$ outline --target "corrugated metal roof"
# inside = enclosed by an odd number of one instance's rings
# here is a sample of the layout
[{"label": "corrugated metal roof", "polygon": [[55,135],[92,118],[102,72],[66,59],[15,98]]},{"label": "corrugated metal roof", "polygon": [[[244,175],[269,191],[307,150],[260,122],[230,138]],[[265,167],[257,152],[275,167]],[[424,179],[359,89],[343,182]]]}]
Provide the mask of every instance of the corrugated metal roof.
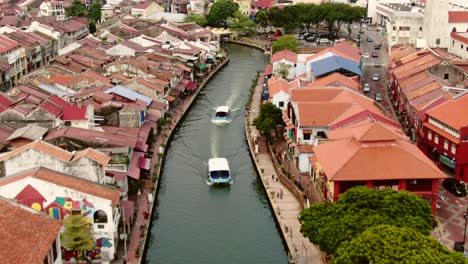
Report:
[{"label": "corrugated metal roof", "polygon": [[135,101],[138,99],[142,100],[143,101],[148,105],[151,104],[152,100],[152,99],[148,97],[131,90],[122,86],[115,86],[110,89],[105,91],[106,94],[112,94],[110,93],[116,94],[123,97],[127,98],[133,101]]},{"label": "corrugated metal roof", "polygon": [[331,56],[323,59],[312,62],[311,65],[315,76],[319,76],[335,71],[339,69],[344,69],[348,71],[352,72],[358,75],[362,75],[362,73],[358,66],[358,64],[354,61],[337,56]]}]

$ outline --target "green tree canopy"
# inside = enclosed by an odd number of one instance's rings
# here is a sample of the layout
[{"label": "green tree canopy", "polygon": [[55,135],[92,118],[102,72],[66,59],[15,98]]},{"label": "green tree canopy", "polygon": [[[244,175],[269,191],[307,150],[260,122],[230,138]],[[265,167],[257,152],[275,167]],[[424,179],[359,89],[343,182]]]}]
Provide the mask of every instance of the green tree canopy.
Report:
[{"label": "green tree canopy", "polygon": [[90,22],[89,25],[89,32],[92,34],[96,32],[97,28],[96,29],[96,24],[94,22]]},{"label": "green tree canopy", "polygon": [[269,24],[268,13],[266,10],[261,10],[257,12],[255,18],[255,22],[263,28],[266,34],[266,28],[267,28]]},{"label": "green tree canopy", "polygon": [[101,5],[100,1],[96,0],[91,4],[90,8],[89,6],[88,18],[89,20],[95,22],[100,22],[101,18]]},{"label": "green tree canopy", "polygon": [[207,18],[208,24],[215,27],[224,26],[228,18],[233,17],[236,12],[239,8],[239,4],[236,3],[231,0],[218,0],[214,2],[214,3],[211,7],[208,13]]},{"label": "green tree canopy", "polygon": [[84,217],[80,214],[76,215],[71,215],[67,216],[64,220],[64,226],[65,230],[61,235],[61,243],[63,247],[70,250],[79,251],[91,250],[93,248],[94,244],[91,231],[91,224],[87,223]]},{"label": "green tree canopy", "polygon": [[284,35],[282,36],[272,43],[273,53],[286,49],[296,52],[297,50],[297,41],[295,36],[291,35]]},{"label": "green tree canopy", "polygon": [[373,190],[366,187],[355,187],[342,194],[338,202],[330,204],[326,204],[322,203],[313,205],[308,209],[301,212],[300,219],[302,223],[301,232],[312,242],[320,246],[322,250],[333,255],[342,242],[350,240],[369,228],[381,224],[387,224],[399,227],[410,227],[418,230],[421,234],[428,235],[435,226],[435,221],[433,217],[430,205],[422,198],[412,193],[404,191],[395,191],[390,189],[378,190]]},{"label": "green tree canopy", "polygon": [[413,228],[392,226],[388,225],[378,225],[369,228],[350,241],[344,241],[338,249],[332,263],[341,264],[376,263],[381,264],[417,263],[418,264],[437,264],[442,263],[449,264],[467,264],[468,260],[460,253],[450,251],[433,238],[422,234]]},{"label": "green tree canopy", "polygon": [[242,35],[248,35],[252,34],[255,30],[255,22],[251,20],[250,19],[249,17],[243,14],[242,14],[240,10],[237,10],[234,15],[235,16],[231,19],[231,25],[230,27],[234,30],[238,32]]},{"label": "green tree canopy", "polygon": [[82,4],[80,0],[73,0],[71,5],[70,8],[66,9],[66,15],[69,17],[73,16],[74,17],[86,17],[88,14],[86,7],[84,4]]},{"label": "green tree canopy", "polygon": [[184,21],[187,22],[194,22],[198,25],[204,27],[208,25],[208,23],[207,19],[204,15],[198,14],[189,14],[185,17]]},{"label": "green tree canopy", "polygon": [[269,102],[262,104],[260,108],[260,112],[257,118],[255,118],[254,123],[257,129],[261,131],[268,137],[270,136],[272,130],[278,125],[283,123],[282,117],[282,113],[281,109],[280,109],[273,104]]}]

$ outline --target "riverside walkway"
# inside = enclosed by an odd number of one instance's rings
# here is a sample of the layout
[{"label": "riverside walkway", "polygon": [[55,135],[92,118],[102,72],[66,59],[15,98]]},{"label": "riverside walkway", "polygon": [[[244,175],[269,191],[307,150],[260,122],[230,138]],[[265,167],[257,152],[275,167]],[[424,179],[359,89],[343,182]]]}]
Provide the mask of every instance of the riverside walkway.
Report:
[{"label": "riverside walkway", "polygon": [[[266,140],[260,134],[252,124],[254,119],[258,116],[261,102],[261,96],[263,75],[260,75],[253,95],[251,108],[247,115],[246,130],[249,147],[257,168],[260,174],[262,182],[265,188],[276,218],[281,228],[281,231],[287,244],[290,254],[290,261],[299,264],[315,264],[322,263],[322,255],[319,249],[301,234],[300,229],[301,225],[298,219],[299,214],[302,209],[301,204],[295,197],[279,180],[272,160],[268,150]],[[257,153],[255,153],[255,142],[258,146]]]}]

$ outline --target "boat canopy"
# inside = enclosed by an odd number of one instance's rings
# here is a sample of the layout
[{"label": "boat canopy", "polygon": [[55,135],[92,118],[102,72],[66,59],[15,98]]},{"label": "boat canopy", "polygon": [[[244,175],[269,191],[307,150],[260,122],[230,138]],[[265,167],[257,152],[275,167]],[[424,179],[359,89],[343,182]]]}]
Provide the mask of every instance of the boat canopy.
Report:
[{"label": "boat canopy", "polygon": [[208,160],[208,168],[210,172],[215,171],[229,171],[229,167],[227,159],[223,158],[213,158]]},{"label": "boat canopy", "polygon": [[217,106],[216,112],[223,112],[228,113],[229,111],[229,106],[219,106],[218,108]]}]

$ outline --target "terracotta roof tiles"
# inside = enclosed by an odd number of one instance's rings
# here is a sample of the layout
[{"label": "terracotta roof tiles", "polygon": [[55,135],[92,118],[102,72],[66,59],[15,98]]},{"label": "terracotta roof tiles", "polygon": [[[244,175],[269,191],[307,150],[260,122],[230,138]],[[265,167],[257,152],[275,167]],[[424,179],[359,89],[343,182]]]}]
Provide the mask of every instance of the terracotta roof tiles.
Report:
[{"label": "terracotta roof tiles", "polygon": [[91,148],[87,148],[87,149],[77,152],[72,159],[72,161],[78,160],[84,157],[88,158],[95,161],[99,163],[100,165],[105,166],[107,165],[111,158],[111,157],[101,152]]},{"label": "terracotta roof tiles", "polygon": [[297,55],[296,53],[286,49],[281,51],[274,53],[271,60],[272,63],[278,62],[282,60],[285,60],[294,63],[298,62],[297,61]]},{"label": "terracotta roof tiles", "polygon": [[[358,126],[340,128],[328,134],[333,138],[335,134],[350,135],[336,140],[326,142],[317,146],[314,148],[316,160],[327,176],[328,180],[335,181],[394,180],[403,179],[442,179],[446,177],[417,147],[404,137],[400,137],[398,133],[389,129],[386,125],[367,124],[364,130]],[[345,132],[339,130],[350,130]]]},{"label": "terracotta roof tiles", "polygon": [[444,123],[458,130],[463,127],[468,126],[468,115],[466,114],[468,110],[468,94],[464,94],[464,95],[452,100],[450,100],[426,112],[427,115],[439,120]]},{"label": "terracotta roof tiles", "polygon": [[65,174],[45,168],[41,167],[20,172],[0,179],[0,186],[4,186],[12,182],[29,177],[30,177],[47,182],[60,186],[91,195],[105,199],[110,200],[115,207],[119,202],[120,198],[120,191],[111,187],[82,179]]},{"label": "terracotta roof tiles", "polygon": [[2,234],[2,238],[0,241],[0,256],[2,256],[2,263],[19,263],[42,264],[59,233],[62,226],[62,222],[51,218],[45,214],[37,212],[32,209],[15,203],[2,198],[0,198],[0,234]]},{"label": "terracotta roof tiles", "polygon": [[58,159],[60,159],[64,161],[70,161],[73,156],[73,154],[67,151],[46,142],[42,141],[35,141],[18,148],[1,156],[0,157],[0,161],[4,161],[23,152],[28,150],[33,149],[40,152],[45,153]]}]

